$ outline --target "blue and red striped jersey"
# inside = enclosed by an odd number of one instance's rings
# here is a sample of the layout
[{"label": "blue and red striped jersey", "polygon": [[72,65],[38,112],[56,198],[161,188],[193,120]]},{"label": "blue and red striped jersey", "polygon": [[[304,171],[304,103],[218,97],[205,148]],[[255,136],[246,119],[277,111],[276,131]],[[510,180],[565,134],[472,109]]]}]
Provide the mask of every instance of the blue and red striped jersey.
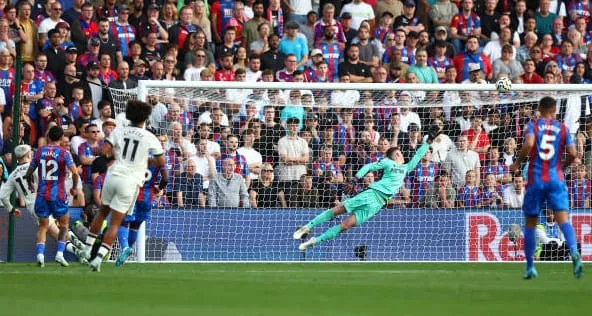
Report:
[{"label": "blue and red striped jersey", "polygon": [[155,186],[160,182],[160,177],[161,167],[149,166],[147,170],[148,170],[148,175],[145,181],[143,186],[140,190],[136,201],[145,201],[150,202],[154,200],[155,192]]},{"label": "blue and red striped jersey", "polygon": [[70,153],[62,147],[53,145],[47,145],[37,151],[33,160],[29,168],[37,169],[39,182],[37,192],[37,196],[47,201],[67,201],[66,182],[68,168],[74,164]]},{"label": "blue and red striped jersey", "polygon": [[[93,149],[97,148],[98,144],[94,147],[89,144],[88,142],[83,142],[85,143],[80,144],[78,148],[78,157],[90,157],[94,156],[93,151]],[[91,185],[92,183],[92,174],[91,165],[83,165],[82,168],[82,172],[80,176],[82,183],[88,184]]]},{"label": "blue and red striped jersey", "polygon": [[592,193],[591,184],[591,180],[587,179],[580,180],[575,179],[570,182],[569,189],[569,193],[570,197],[573,202],[573,208],[582,208],[586,207],[585,204],[586,201],[590,200]]},{"label": "blue and red striped jersey", "polygon": [[226,154],[226,153],[221,155],[220,160],[219,158],[216,162],[216,168],[218,172],[221,172],[222,161],[228,158],[232,158],[235,162],[235,173],[239,174],[244,177],[248,176],[250,173],[248,166],[248,164],[246,158],[242,155],[237,153],[233,154]]},{"label": "blue and red striped jersey", "polygon": [[34,75],[34,80],[46,83],[51,82],[55,82],[56,80],[55,76],[50,72],[46,70],[41,71],[35,70]]},{"label": "blue and red striped jersey", "polygon": [[565,147],[575,145],[567,127],[559,121],[554,119],[537,119],[539,120],[529,122],[526,129],[526,137],[534,136],[535,140],[535,144],[531,150],[529,156],[530,158],[528,170],[528,186],[534,181],[541,181],[545,183],[553,181],[564,181],[563,172],[561,168],[561,156],[565,151]]},{"label": "blue and red striped jersey", "polygon": [[105,173],[100,173],[93,181],[93,190],[102,190],[103,185],[104,183]]},{"label": "blue and red striped jersey", "polygon": [[334,82],[338,81],[338,66],[339,62],[343,59],[343,53],[341,50],[337,41],[330,43],[324,42],[326,41],[322,41],[315,47],[322,51],[323,58],[325,62],[327,62],[328,66],[328,70],[327,77],[332,78]]},{"label": "blue and red striped jersey", "polygon": [[418,164],[414,170],[409,174],[409,178],[411,185],[411,191],[413,207],[419,207],[419,202],[425,194],[428,188],[433,185],[436,177],[439,173],[439,169],[437,165],[433,163],[429,163],[427,166],[421,165],[423,164]]},{"label": "blue and red striped jersey", "polygon": [[470,187],[467,185],[465,185],[461,187],[460,186],[457,199],[458,201],[463,203],[464,207],[477,207],[477,204],[481,203],[480,202],[481,194],[481,190],[476,186]]},{"label": "blue and red striped jersey", "polygon": [[128,24],[124,25],[120,24],[116,21],[110,24],[110,32],[114,37],[118,38],[120,42],[121,52],[124,58],[129,55],[129,43],[135,39],[136,30],[133,25]]}]

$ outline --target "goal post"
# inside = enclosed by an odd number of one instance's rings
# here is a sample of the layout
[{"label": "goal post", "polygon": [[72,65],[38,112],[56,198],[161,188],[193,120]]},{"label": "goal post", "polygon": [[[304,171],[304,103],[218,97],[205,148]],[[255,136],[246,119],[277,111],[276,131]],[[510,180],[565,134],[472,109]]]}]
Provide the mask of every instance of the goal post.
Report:
[{"label": "goal post", "polygon": [[[510,92],[497,92],[494,84],[384,84],[183,81],[140,81],[137,90],[118,94],[112,92],[116,112],[121,112],[130,97],[167,106],[178,105],[186,120],[181,126],[184,145],[175,150],[181,157],[177,166],[169,164],[172,185],[168,197],[176,198],[190,161],[195,162],[205,181],[211,184],[222,171],[222,160],[214,159],[216,175],[208,174],[206,157],[192,158],[199,151],[200,123],[212,123],[211,111],[220,111],[229,124],[212,127],[209,141],[217,143],[222,153],[231,146],[224,137],[236,134],[242,147],[247,129],[254,134],[256,156],[250,150],[228,153],[236,162],[235,171],[243,176],[248,187],[248,198],[238,206],[210,206],[210,192],[182,192],[191,201],[166,201],[152,210],[152,218],[141,228],[135,257],[138,262],[214,262],[376,261],[387,262],[412,261],[523,261],[523,242],[515,224],[524,225],[521,209],[516,206],[520,193],[512,194],[515,179],[509,174],[508,166],[521,144],[526,123],[536,115],[534,108],[543,96],[552,96],[558,100],[559,116],[575,134],[581,117],[590,113],[590,98],[592,91],[588,86],[575,84],[545,85],[513,84]],[[292,232],[324,210],[351,197],[344,185],[362,165],[382,159],[386,148],[397,145],[409,161],[427,129],[434,124],[442,126],[446,136],[407,178],[402,189],[377,216],[360,226],[343,233],[332,241],[318,245],[304,253],[297,250],[299,242],[292,239]],[[585,260],[592,261],[592,244],[585,243],[592,238],[592,212],[577,195],[570,194],[570,201],[575,206],[570,215]],[[298,134],[306,141],[308,158],[299,171],[288,166],[283,156],[295,148],[286,149],[277,139],[286,136],[286,118],[299,118]],[[467,137],[466,146],[476,153],[479,164],[469,166],[446,156],[458,157],[457,139]],[[273,134],[265,123],[265,109],[272,109],[281,135]],[[311,234],[316,236],[343,220],[343,216],[316,227]],[[358,182],[357,193],[381,178],[379,173]],[[177,137],[165,122],[158,125],[158,134],[168,135],[168,142]],[[272,189],[262,184],[266,166],[273,170]],[[462,171],[474,170],[473,180],[467,180]],[[241,207],[252,200],[258,203],[259,207]],[[247,120],[262,128],[253,132]],[[270,147],[257,142],[263,140],[273,141]],[[245,166],[253,166],[247,179]],[[475,125],[479,125],[486,136],[481,136]],[[568,182],[577,176],[568,171]],[[201,206],[199,199],[205,199],[206,207]]]}]

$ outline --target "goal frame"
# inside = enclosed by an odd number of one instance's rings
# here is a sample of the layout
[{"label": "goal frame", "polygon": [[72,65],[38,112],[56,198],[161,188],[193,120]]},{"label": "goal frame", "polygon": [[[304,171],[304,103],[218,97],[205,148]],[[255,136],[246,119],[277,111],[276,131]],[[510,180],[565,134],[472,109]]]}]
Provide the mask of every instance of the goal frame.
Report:
[{"label": "goal frame", "polygon": [[[162,89],[171,88],[220,89],[271,89],[288,90],[292,89],[315,90],[368,90],[372,91],[383,90],[410,91],[462,91],[491,92],[496,91],[496,83],[480,84],[420,84],[398,83],[309,83],[303,82],[299,83],[277,82],[231,82],[209,81],[171,81],[149,80],[139,80],[137,90],[137,98],[142,101],[147,101],[149,89],[156,88]],[[592,86],[579,84],[563,84],[559,86],[546,84],[513,84],[510,91],[531,92],[549,92],[550,96],[557,97],[562,95],[551,93],[558,92],[590,91],[592,96]],[[143,222],[138,232],[136,259],[138,263],[146,262],[146,226]],[[226,261],[197,261],[205,263],[211,263],[230,262],[234,263],[249,262],[260,262],[258,261]],[[302,261],[281,261],[283,263],[304,262]],[[344,261],[322,261],[326,262],[343,263]],[[464,262],[462,261],[435,261],[439,262]],[[317,262],[319,261],[303,261],[305,262]],[[184,262],[196,262],[194,261],[180,261]],[[381,262],[393,262],[391,261],[377,261]],[[357,261],[345,261],[354,263]],[[260,261],[268,263],[270,261]]]}]

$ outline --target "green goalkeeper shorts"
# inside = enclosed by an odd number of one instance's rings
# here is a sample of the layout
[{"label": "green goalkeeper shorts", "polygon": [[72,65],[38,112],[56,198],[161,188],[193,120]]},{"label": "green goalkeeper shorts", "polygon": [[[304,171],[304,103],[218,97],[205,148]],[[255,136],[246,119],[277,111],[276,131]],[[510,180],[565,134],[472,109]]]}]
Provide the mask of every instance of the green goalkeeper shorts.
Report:
[{"label": "green goalkeeper shorts", "polygon": [[373,189],[368,189],[343,202],[344,207],[348,213],[352,213],[356,215],[356,225],[359,226],[373,217],[382,209],[388,200],[387,196],[381,192]]}]

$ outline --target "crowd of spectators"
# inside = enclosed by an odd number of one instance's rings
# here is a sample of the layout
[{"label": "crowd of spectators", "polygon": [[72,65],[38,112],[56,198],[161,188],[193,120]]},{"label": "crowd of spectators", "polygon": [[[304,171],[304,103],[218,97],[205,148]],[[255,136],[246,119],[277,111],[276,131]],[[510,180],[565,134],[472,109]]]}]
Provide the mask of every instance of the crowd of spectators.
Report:
[{"label": "crowd of spectators", "polygon": [[[16,3],[0,2],[0,94],[2,158],[10,166],[14,145],[12,138],[16,55],[23,59],[22,71],[19,142],[42,147],[45,133],[53,124],[64,127],[68,140],[64,140],[81,165],[87,204],[97,200],[92,196],[103,179],[91,169],[98,145],[123,119],[114,112],[112,89],[133,89],[141,79],[198,81],[392,83],[452,83],[483,84],[506,76],[516,83],[592,83],[592,46],[591,3],[587,0],[484,0],[280,0],[184,0],[20,1]],[[532,102],[505,102],[498,93],[445,91],[439,91],[343,91],[240,89],[221,93],[227,102],[194,102],[173,96],[150,96],[149,101],[154,107],[148,126],[159,138],[166,151],[167,168],[172,180],[154,202],[157,207],[283,207],[328,208],[372,184],[381,174],[368,173],[352,191],[344,185],[362,165],[382,159],[388,147],[399,146],[407,160],[412,157],[427,126],[439,125],[443,132],[389,205],[394,208],[411,207],[447,208],[456,207],[521,207],[526,179],[510,175],[507,167],[515,160],[527,123],[537,116]],[[559,116],[571,128],[583,164],[568,175],[572,207],[589,207],[592,166],[592,120],[579,124],[591,110],[585,97],[559,99]]]}]

